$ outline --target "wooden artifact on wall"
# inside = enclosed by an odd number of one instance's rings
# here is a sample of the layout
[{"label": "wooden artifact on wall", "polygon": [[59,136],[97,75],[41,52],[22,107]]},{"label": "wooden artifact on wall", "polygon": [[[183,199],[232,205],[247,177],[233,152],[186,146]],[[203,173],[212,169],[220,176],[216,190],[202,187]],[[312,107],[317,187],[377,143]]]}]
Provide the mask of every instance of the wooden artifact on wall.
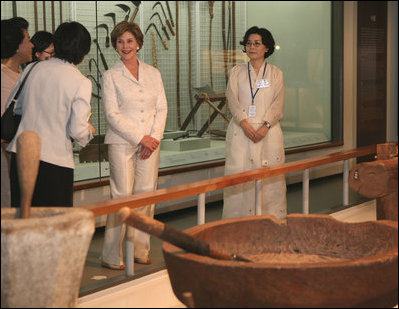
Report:
[{"label": "wooden artifact on wall", "polygon": [[209,62],[210,78],[211,88],[213,89],[214,86],[213,82],[213,78],[212,59],[212,24],[214,16],[214,2],[216,1],[208,1],[209,9],[210,20],[209,27]]},{"label": "wooden artifact on wall", "polygon": [[123,10],[126,14],[125,18],[123,19],[126,21],[128,21],[131,10],[132,9],[128,6],[124,4],[116,4],[116,6],[117,6]]},{"label": "wooden artifact on wall", "polygon": [[169,1],[165,1],[167,8],[170,19],[170,21],[173,28],[175,25],[174,23],[172,14],[171,9],[169,3]]},{"label": "wooden artifact on wall", "polygon": [[35,33],[38,32],[38,12],[37,1],[34,1],[34,17],[35,29]]},{"label": "wooden artifact on wall", "polygon": [[226,86],[228,82],[228,70],[227,65],[228,61],[227,56],[228,58],[228,52],[227,48],[228,48],[226,35],[225,18],[226,20],[225,13],[226,9],[225,6],[225,2],[227,1],[222,1],[222,32],[223,52],[223,63],[225,76]]},{"label": "wooden artifact on wall", "polygon": [[156,68],[158,68],[156,52],[156,51],[155,34],[153,28],[151,31],[152,47],[153,66]]},{"label": "wooden artifact on wall", "polygon": [[[191,1],[187,1],[187,6],[188,12],[187,10],[188,18],[188,51],[187,49],[188,57],[188,93],[189,97],[190,111],[193,107],[192,86],[192,28],[191,7]],[[193,118],[193,124],[195,128],[195,118]]]},{"label": "wooden artifact on wall", "polygon": [[175,36],[175,33],[171,24],[170,21],[169,21],[162,4],[160,1],[158,1],[153,5],[152,9],[154,10],[158,4],[159,6],[160,7],[162,12],[165,19],[165,21],[172,35]]},{"label": "wooden artifact on wall", "polygon": [[162,20],[158,12],[155,12],[150,18],[151,21],[155,15],[156,16],[157,16],[159,21],[161,25],[161,27],[168,41],[169,39],[170,41],[170,37],[165,26],[162,21]]},{"label": "wooden artifact on wall", "polygon": [[110,13],[104,14],[104,16],[111,17],[113,22],[113,29],[116,25],[116,14],[112,12]]},{"label": "wooden artifact on wall", "polygon": [[106,33],[106,40],[105,47],[108,48],[110,47],[110,42],[109,29],[107,24],[103,23],[99,25],[98,25],[95,27],[96,29],[101,28],[105,29]]},{"label": "wooden artifact on wall", "polygon": [[181,126],[181,116],[180,95],[180,62],[179,53],[180,55],[179,47],[180,49],[179,42],[179,1],[176,1],[175,6],[176,14],[175,19],[176,17],[176,95],[177,115],[177,122],[179,129]]},{"label": "wooden artifact on wall", "polygon": [[130,22],[134,22],[134,20],[138,12],[140,4],[141,4],[141,1],[131,1],[135,7],[135,9],[129,21]]},{"label": "wooden artifact on wall", "polygon": [[146,30],[145,29],[145,34],[147,34],[148,30],[152,27],[154,28],[163,45],[165,50],[168,50],[168,44],[167,46],[165,39],[164,41],[157,27],[154,23],[150,23]]}]

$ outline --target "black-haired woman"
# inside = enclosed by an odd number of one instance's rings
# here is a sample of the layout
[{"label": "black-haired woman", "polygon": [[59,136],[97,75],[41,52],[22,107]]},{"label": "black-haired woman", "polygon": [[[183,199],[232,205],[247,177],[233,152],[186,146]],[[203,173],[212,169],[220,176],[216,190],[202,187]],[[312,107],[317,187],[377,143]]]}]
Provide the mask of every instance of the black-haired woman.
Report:
[{"label": "black-haired woman", "polygon": [[[225,171],[226,175],[274,165],[284,163],[285,159],[283,133],[279,122],[283,115],[283,109],[285,88],[283,74],[280,69],[265,60],[274,52],[275,44],[272,34],[266,29],[254,26],[247,30],[241,43],[244,47],[244,51],[250,59],[248,63],[237,65],[231,71],[226,93],[230,110],[233,117],[229,124],[226,135],[226,156]],[[231,218],[255,215],[255,184],[252,182],[225,188],[224,197],[223,218]],[[284,175],[262,179],[261,210],[262,214],[270,214],[280,218],[286,218],[286,184]]]},{"label": "black-haired woman", "polygon": [[[17,81],[21,73],[20,68],[22,64],[32,61],[32,50],[33,46],[30,40],[28,30],[29,23],[24,18],[18,17],[13,18],[1,21],[1,116],[5,111],[5,106],[12,89]],[[10,207],[10,182],[9,171],[11,155],[6,150],[8,143],[2,140],[1,143],[1,207]]]},{"label": "black-haired woman", "polygon": [[31,41],[32,42],[34,46],[32,52],[32,57],[33,61],[41,61],[50,59],[55,54],[53,40],[53,35],[50,33],[46,31],[38,31],[32,36]]},{"label": "black-haired woman", "polygon": [[[74,160],[71,139],[84,146],[93,138],[94,129],[88,121],[91,111],[90,103],[92,88],[91,81],[82,74],[76,66],[81,62],[90,49],[91,37],[86,28],[77,22],[67,22],[60,25],[54,33],[54,43],[56,56],[46,61],[39,62],[33,69],[26,81],[15,109],[15,113],[23,115],[15,137],[11,142],[7,150],[12,151],[11,168],[11,203],[13,207],[20,207],[20,191],[16,163],[16,141],[19,134],[26,130],[36,131],[41,140],[41,150],[39,170],[31,206],[73,206],[73,182]],[[11,93],[11,97],[15,92],[24,76],[33,64],[29,64]]]}]

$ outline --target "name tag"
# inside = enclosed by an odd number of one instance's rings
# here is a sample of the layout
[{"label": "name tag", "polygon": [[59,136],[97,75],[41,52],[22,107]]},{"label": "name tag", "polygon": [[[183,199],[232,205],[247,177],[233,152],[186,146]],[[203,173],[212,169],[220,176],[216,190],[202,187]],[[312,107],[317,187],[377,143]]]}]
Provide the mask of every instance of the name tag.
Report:
[{"label": "name tag", "polygon": [[249,108],[249,118],[253,118],[256,117],[256,106],[254,105],[250,105]]},{"label": "name tag", "polygon": [[258,89],[261,88],[265,88],[270,87],[270,83],[266,80],[268,79],[260,79],[262,80],[257,80],[256,82],[256,86]]}]

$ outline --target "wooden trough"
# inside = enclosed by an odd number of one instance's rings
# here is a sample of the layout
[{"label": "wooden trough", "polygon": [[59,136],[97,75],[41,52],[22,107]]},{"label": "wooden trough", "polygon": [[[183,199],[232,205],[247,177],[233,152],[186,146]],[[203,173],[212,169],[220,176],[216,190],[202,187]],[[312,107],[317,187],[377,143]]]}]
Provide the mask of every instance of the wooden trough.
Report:
[{"label": "wooden trough", "polygon": [[357,223],[347,223],[339,221],[327,215],[309,215],[293,214],[287,216],[287,220],[279,220],[272,216],[260,216],[218,221],[190,228],[185,232],[209,244],[213,249],[225,252],[234,252],[254,262],[223,261],[187,252],[167,242],[163,242],[163,252],[173,290],[178,299],[190,307],[387,307],[394,307],[398,302],[398,223],[386,220]]}]

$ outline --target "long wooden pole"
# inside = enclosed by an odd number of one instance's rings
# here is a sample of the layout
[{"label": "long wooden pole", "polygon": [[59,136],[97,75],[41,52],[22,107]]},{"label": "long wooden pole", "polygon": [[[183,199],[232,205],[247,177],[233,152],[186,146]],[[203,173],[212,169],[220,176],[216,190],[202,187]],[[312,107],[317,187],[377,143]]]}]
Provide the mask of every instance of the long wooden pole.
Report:
[{"label": "long wooden pole", "polygon": [[60,25],[63,21],[63,17],[62,14],[63,16],[62,7],[62,1],[59,1],[59,5],[60,19]]},{"label": "long wooden pole", "polygon": [[[189,67],[188,76],[188,88],[189,96],[190,110],[194,109],[193,108],[192,86],[192,33],[192,29],[191,8],[191,1],[187,1],[188,15],[188,63]],[[193,123],[195,127],[195,118],[193,118]]]},{"label": "long wooden pole", "polygon": [[176,1],[176,53],[176,98],[177,112],[177,116],[178,128],[182,127],[181,126],[181,120],[180,99],[180,70],[179,49],[179,1]]},{"label": "long wooden pole", "polygon": [[12,1],[12,7],[13,17],[17,17],[17,1]]},{"label": "long wooden pole", "polygon": [[152,52],[153,62],[153,66],[156,68],[158,68],[157,62],[156,49],[155,36],[154,29],[151,29],[152,45]]},{"label": "long wooden pole", "polygon": [[38,30],[38,12],[37,1],[34,1],[34,14],[35,30],[35,34]]},{"label": "long wooden pole", "polygon": [[23,131],[17,139],[17,167],[21,193],[21,211],[20,218],[29,218],[30,214],[30,208],[34,191],[39,168],[39,164],[41,149],[41,140],[37,133],[32,131]]},{"label": "long wooden pole", "polygon": [[236,9],[235,4],[236,6],[235,1],[232,1],[232,46],[233,58],[232,62],[233,68],[236,64],[236,24],[235,11]]},{"label": "long wooden pole", "polygon": [[214,3],[216,1],[208,1],[209,7],[210,20],[209,33],[209,62],[210,80],[212,90],[213,88],[213,78],[212,59],[212,26],[214,15],[214,9],[213,11]]},{"label": "long wooden pole", "polygon": [[228,77],[227,60],[227,45],[226,38],[225,19],[225,2],[227,1],[222,1],[222,32],[223,50],[224,67],[225,75],[225,81],[227,86],[228,81]]},{"label": "long wooden pole", "polygon": [[56,32],[55,31],[55,8],[54,1],[51,1],[51,12],[52,28],[52,33]]},{"label": "long wooden pole", "polygon": [[43,4],[43,27],[44,31],[48,30],[46,28],[46,5],[44,0],[42,4]]}]

